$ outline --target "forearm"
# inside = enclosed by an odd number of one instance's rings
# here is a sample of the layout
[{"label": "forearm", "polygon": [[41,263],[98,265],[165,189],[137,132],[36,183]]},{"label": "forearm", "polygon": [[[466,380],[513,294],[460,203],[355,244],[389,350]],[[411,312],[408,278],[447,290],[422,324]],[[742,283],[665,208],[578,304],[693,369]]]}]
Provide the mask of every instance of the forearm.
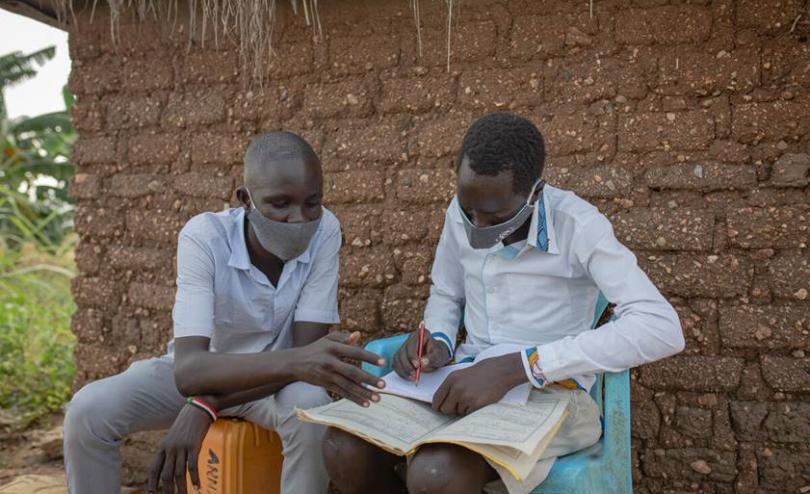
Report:
[{"label": "forearm", "polygon": [[233,354],[203,351],[195,354],[193,358],[188,358],[179,363],[175,373],[178,388],[183,395],[208,395],[225,396],[238,393],[259,393],[260,388],[267,395],[297,380],[295,349],[249,354]]},{"label": "forearm", "polygon": [[201,398],[218,411],[243,404],[258,400],[274,394],[289,383],[271,383],[269,384],[246,390],[218,395],[202,395]]},{"label": "forearm", "polygon": [[638,265],[635,255],[617,240],[607,219],[600,215],[578,232],[580,241],[574,249],[577,258],[588,275],[607,299],[616,305],[614,312],[617,318],[593,331],[584,331],[537,347],[539,364],[547,380],[558,381],[572,376],[602,372],[617,372],[678,353],[684,348],[684,339],[677,313]]},{"label": "forearm", "polygon": [[[192,355],[184,352],[183,358],[176,358],[176,369],[175,374],[178,388],[183,395],[209,395],[224,397],[231,395],[236,396],[227,399],[227,403],[233,403],[222,408],[255,400],[271,394],[292,382],[301,380],[299,360],[295,348],[309,345],[327,334],[329,325],[310,322],[295,322],[293,330],[293,348],[249,354],[233,354],[207,351],[207,343],[197,342],[197,348]],[[188,344],[183,342],[184,347]]]},{"label": "forearm", "polygon": [[684,340],[676,314],[672,310],[670,315],[663,310],[661,314],[625,314],[617,320],[609,322],[595,331],[588,331],[537,347],[539,365],[547,379],[551,381],[559,381],[573,376],[601,372],[616,372],[647,363],[678,353],[683,349]]},{"label": "forearm", "polygon": [[499,377],[499,382],[503,383],[504,389],[510,389],[518,385],[528,382],[528,378],[525,372],[522,360],[520,353],[510,353],[502,356],[490,359],[497,367],[496,373]]}]

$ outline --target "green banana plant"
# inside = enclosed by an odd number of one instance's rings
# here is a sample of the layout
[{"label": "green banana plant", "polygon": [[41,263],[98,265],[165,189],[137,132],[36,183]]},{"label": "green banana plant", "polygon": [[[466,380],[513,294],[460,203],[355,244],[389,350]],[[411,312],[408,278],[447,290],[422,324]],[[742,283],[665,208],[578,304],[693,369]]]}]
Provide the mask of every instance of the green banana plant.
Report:
[{"label": "green banana plant", "polygon": [[[49,251],[57,248],[72,231],[74,206],[67,194],[67,185],[75,170],[70,160],[70,149],[77,136],[71,124],[68,111],[73,102],[73,96],[64,87],[62,92],[67,110],[11,120],[7,116],[4,103],[0,96],[0,236],[5,245],[12,248],[27,242],[33,242]],[[34,76],[36,72],[34,65],[43,63],[53,57],[54,51],[51,47],[28,55],[17,53],[0,56],[0,95],[5,87]]]}]

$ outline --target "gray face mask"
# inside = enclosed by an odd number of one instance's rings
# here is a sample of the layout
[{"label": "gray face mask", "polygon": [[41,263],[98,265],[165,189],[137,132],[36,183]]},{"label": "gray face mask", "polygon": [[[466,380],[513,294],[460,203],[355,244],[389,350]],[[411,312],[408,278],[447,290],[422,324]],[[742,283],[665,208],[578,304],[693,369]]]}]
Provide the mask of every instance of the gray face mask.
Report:
[{"label": "gray face mask", "polygon": [[283,261],[287,261],[296,258],[305,252],[318,228],[321,218],[307,222],[291,223],[276,221],[266,217],[256,208],[249,191],[246,191],[251,203],[251,207],[246,214],[249,222],[259,242],[264,249],[273,254]]},{"label": "gray face mask", "polygon": [[485,227],[479,227],[473,224],[466,214],[461,208],[460,204],[458,205],[464,224],[465,231],[469,242],[472,248],[477,249],[488,249],[501,242],[515,231],[520,228],[533,213],[533,209],[531,199],[537,189],[542,190],[545,183],[541,178],[533,185],[526,202],[520,210],[513,216],[509,219],[499,224]]}]

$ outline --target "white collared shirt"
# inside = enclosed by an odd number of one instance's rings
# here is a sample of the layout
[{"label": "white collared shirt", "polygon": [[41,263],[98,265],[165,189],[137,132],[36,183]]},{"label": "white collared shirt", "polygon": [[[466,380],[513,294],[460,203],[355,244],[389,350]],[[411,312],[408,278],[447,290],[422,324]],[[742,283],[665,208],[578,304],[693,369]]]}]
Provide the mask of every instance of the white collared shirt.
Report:
[{"label": "white collared shirt", "polygon": [[[325,208],[319,226],[306,251],[296,258],[286,262],[276,286],[250,261],[244,236],[245,212],[243,208],[235,208],[216,213],[203,213],[189,220],[179,234],[177,257],[177,292],[173,311],[174,337],[201,336],[211,338],[210,349],[218,352],[251,353],[290,347],[292,343],[292,327],[294,320],[331,324],[339,323],[337,293],[339,260],[338,255],[341,244],[340,224],[335,215]],[[168,353],[173,354],[173,340],[169,344]]]},{"label": "white collared shirt", "polygon": [[[593,206],[573,193],[546,185],[535,206],[527,241],[505,247],[500,243],[489,249],[472,249],[467,239],[457,198],[453,199],[447,211],[432,270],[432,284],[424,318],[428,329],[438,338],[453,346],[462,320],[468,336],[454,352],[457,361],[476,354],[494,344],[513,344],[536,349],[543,373],[548,381],[562,381],[571,377],[587,390],[593,384],[595,372],[616,372],[680,352],[685,346],[678,315],[638,266],[634,254],[616,239],[610,221]],[[592,331],[591,327],[599,290],[615,305],[616,319]]]}]

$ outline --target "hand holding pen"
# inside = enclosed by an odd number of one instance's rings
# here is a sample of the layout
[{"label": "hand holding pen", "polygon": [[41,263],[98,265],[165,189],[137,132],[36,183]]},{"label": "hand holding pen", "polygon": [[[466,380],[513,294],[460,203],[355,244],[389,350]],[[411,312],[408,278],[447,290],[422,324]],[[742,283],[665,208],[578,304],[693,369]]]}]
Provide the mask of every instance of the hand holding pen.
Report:
[{"label": "hand holding pen", "polygon": [[393,358],[393,368],[401,378],[412,381],[417,382],[417,374],[428,373],[444,366],[450,361],[451,357],[450,351],[446,344],[440,340],[433,337],[430,331],[423,322],[418,329],[412,332],[404,344],[398,349]]}]

